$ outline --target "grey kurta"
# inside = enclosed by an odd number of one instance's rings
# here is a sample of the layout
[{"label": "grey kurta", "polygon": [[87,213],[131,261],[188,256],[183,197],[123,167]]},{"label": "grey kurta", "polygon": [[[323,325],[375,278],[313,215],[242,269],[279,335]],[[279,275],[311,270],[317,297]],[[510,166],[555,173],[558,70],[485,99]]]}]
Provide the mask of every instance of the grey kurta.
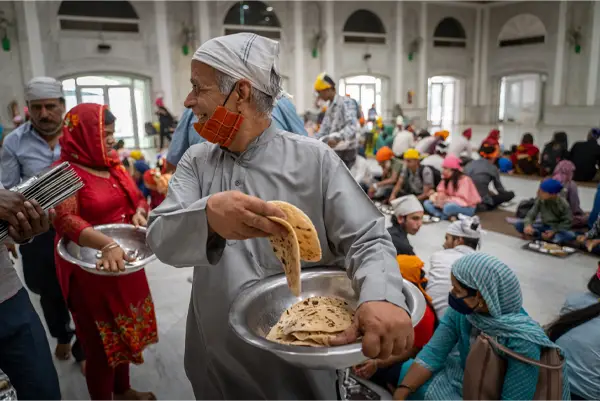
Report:
[{"label": "grey kurta", "polygon": [[176,267],[195,266],[191,300],[188,314],[185,357],[185,369],[198,399],[287,399],[336,398],[334,372],[301,370],[268,353],[247,345],[232,332],[228,324],[228,310],[240,289],[261,279],[282,272],[282,268],[266,238],[236,241],[209,238],[205,208],[209,195],[228,190],[237,190],[264,200],[283,200],[296,205],[310,217],[318,232],[324,258],[317,264],[345,266],[360,296],[360,301],[385,300],[405,308],[401,277],[395,257],[395,250],[385,227],[384,218],[356,183],[343,163],[327,145],[313,139],[284,132],[271,125],[263,134],[252,142],[246,151],[238,155],[209,143],[194,145],[183,156],[170,182],[167,199],[150,214],[148,242],[160,260]]}]

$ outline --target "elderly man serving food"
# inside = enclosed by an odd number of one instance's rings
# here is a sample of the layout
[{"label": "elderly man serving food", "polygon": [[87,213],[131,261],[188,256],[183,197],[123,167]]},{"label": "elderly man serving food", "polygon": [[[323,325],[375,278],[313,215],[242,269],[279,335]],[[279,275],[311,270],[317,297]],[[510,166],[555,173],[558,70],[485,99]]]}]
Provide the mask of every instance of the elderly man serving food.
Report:
[{"label": "elderly man serving food", "polygon": [[185,101],[185,106],[192,109],[198,118],[195,128],[208,142],[193,146],[184,154],[170,182],[167,198],[150,216],[147,241],[161,261],[177,267],[195,266],[186,337],[185,369],[198,399],[291,399],[336,398],[335,372],[305,370],[291,365],[270,353],[251,346],[238,338],[228,325],[228,309],[241,290],[269,276],[282,273],[282,266],[266,237],[288,234],[285,228],[266,217],[286,218],[286,214],[271,200],[285,201],[301,209],[314,224],[322,250],[321,264],[345,266],[359,299],[353,324],[330,343],[335,346],[360,340],[366,357],[385,358],[392,354],[398,354],[413,346],[413,331],[404,296],[393,245],[386,230],[383,217],[362,191],[342,161],[327,144],[275,128],[270,116],[274,101],[280,94],[280,77],[277,65],[279,45],[274,41],[254,34],[242,33],[210,39],[195,52],[191,65],[191,91]]}]

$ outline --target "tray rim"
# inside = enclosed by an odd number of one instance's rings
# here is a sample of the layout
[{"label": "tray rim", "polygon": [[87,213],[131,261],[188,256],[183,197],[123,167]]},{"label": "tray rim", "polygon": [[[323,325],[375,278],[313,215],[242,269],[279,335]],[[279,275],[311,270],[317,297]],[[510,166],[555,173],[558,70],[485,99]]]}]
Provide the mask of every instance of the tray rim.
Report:
[{"label": "tray rim", "polygon": [[[60,257],[64,260],[80,267],[87,271],[92,270],[91,273],[102,275],[121,275],[135,272],[139,270],[156,259],[156,255],[154,253],[146,259],[136,261],[132,263],[127,263],[125,272],[116,273],[100,271],[96,269],[96,265],[76,259],[66,250],[66,245],[71,241],[62,236],[58,242],[57,247],[57,251]],[[117,223],[113,224],[108,224],[93,226],[94,229],[128,228],[146,234],[148,228],[144,227],[136,227],[130,224]]]}]

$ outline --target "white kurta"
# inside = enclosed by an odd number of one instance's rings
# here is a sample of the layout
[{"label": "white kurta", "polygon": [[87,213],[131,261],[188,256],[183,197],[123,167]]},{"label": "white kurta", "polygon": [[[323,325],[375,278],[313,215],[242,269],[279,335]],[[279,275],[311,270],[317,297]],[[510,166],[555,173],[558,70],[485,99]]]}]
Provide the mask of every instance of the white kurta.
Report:
[{"label": "white kurta", "polygon": [[451,276],[452,265],[460,258],[476,251],[466,245],[460,245],[451,249],[446,249],[436,252],[431,256],[430,263],[425,269],[425,276],[428,280],[426,289],[428,294],[432,299],[432,304],[439,320],[442,318],[448,306],[448,295],[452,287]]},{"label": "white kurta", "polygon": [[283,200],[296,205],[310,217],[318,232],[323,254],[320,265],[345,266],[356,290],[360,295],[360,302],[383,299],[405,308],[401,277],[395,257],[395,250],[385,227],[384,218],[355,181],[342,161],[327,145],[319,141],[278,130],[272,125],[248,146],[247,150],[239,155],[209,143],[194,145],[183,156],[170,182],[167,198],[150,216],[147,241],[160,260],[176,267],[195,266],[191,300],[188,315],[186,338],[185,369],[198,399],[287,399],[336,398],[335,372],[303,370],[290,365],[271,354],[246,344],[233,333],[228,324],[228,308],[241,289],[271,275],[282,273],[282,268],[266,238],[227,242],[215,234],[209,236],[206,213],[208,196],[222,191],[237,190],[264,200]]},{"label": "white kurta", "polygon": [[448,154],[451,154],[457,157],[466,156],[470,158],[473,158],[472,151],[472,145],[470,141],[466,137],[462,136],[458,136],[453,138],[448,146],[447,151]]}]

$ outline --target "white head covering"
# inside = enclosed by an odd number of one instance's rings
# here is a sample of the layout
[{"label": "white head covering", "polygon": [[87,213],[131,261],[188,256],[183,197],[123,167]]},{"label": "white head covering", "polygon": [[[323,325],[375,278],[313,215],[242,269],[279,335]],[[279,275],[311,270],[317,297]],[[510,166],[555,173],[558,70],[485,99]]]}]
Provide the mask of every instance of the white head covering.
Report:
[{"label": "white head covering", "polygon": [[209,65],[219,71],[237,79],[247,79],[257,89],[266,94],[276,98],[281,95],[281,87],[274,88],[271,84],[271,71],[273,70],[279,75],[278,65],[279,43],[270,39],[250,33],[240,33],[213,38],[202,44],[193,55],[193,59]]},{"label": "white head covering", "polygon": [[400,115],[396,117],[396,125],[398,126],[402,126],[404,124],[404,120],[403,116],[400,116]]},{"label": "white head covering", "polygon": [[394,211],[396,217],[402,216],[406,216],[412,213],[419,212],[423,212],[424,210],[420,202],[415,195],[408,195],[395,199],[390,203]]},{"label": "white head covering", "polygon": [[27,102],[35,100],[48,99],[55,99],[64,97],[62,83],[51,77],[35,77],[29,81],[25,87],[25,99]]},{"label": "white head covering", "polygon": [[446,233],[454,236],[467,238],[480,239],[484,232],[481,228],[480,220],[478,216],[469,217],[461,214],[459,214],[458,218],[459,219],[449,225]]}]

